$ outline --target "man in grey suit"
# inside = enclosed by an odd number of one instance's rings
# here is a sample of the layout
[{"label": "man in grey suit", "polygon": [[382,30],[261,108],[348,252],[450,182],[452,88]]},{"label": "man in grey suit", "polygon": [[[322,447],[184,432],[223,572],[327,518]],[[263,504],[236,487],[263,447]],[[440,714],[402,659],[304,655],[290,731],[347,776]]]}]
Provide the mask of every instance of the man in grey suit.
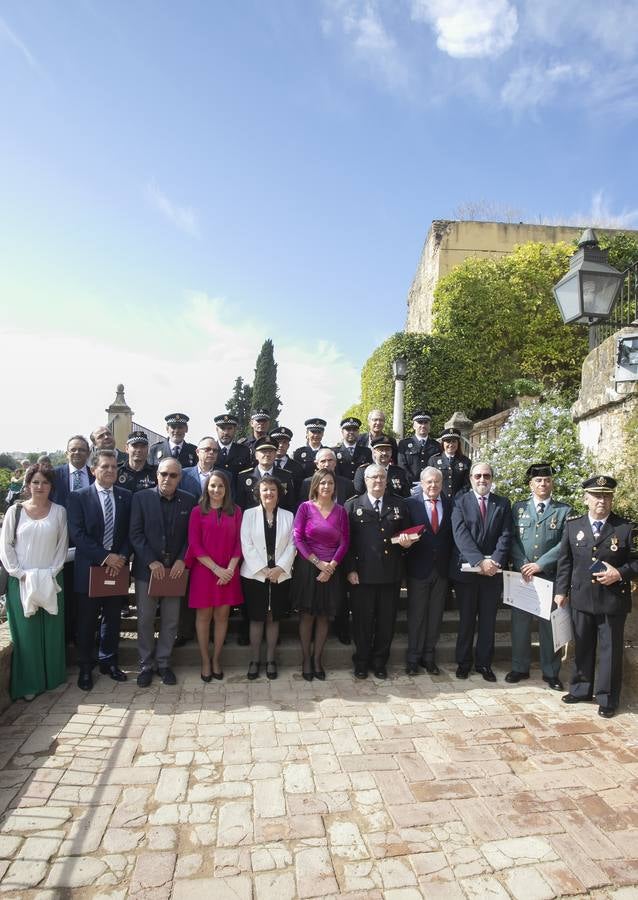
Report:
[{"label": "man in grey suit", "polygon": [[[184,572],[190,514],[196,502],[192,495],[178,489],[182,468],[178,460],[168,457],[160,461],[157,472],[158,487],[136,493],[133,498],[130,527],[130,538],[134,553],[133,573],[138,614],[138,648],[140,659],[140,672],[136,683],[141,687],[149,687],[156,667],[164,685],[176,685],[176,677],[170,666],[170,659],[177,633],[181,598],[177,596],[149,597],[149,583],[152,572],[158,579],[178,579]],[[154,624],[158,601],[160,605],[160,625],[157,645],[154,638]]]}]

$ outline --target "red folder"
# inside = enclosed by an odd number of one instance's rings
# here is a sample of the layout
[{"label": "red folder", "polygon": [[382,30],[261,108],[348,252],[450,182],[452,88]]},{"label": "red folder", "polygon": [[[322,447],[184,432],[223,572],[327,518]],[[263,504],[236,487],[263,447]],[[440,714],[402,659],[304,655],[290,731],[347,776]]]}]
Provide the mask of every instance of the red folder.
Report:
[{"label": "red folder", "polygon": [[395,535],[391,539],[391,543],[399,543],[399,539],[401,535],[408,535],[411,541],[416,541],[424,530],[425,528],[425,524],[419,524],[403,530]]},{"label": "red folder", "polygon": [[130,571],[127,563],[120,570],[116,576],[111,576],[107,574],[107,568],[104,566],[91,566],[89,570],[89,588],[88,595],[94,598],[116,596],[124,596],[128,594],[130,581]]},{"label": "red folder", "polygon": [[185,595],[187,589],[189,570],[185,569],[183,573],[179,578],[169,578],[170,568],[164,568],[165,573],[164,578],[160,579],[155,577],[154,572],[151,572],[151,576],[149,582],[148,597],[181,597]]}]

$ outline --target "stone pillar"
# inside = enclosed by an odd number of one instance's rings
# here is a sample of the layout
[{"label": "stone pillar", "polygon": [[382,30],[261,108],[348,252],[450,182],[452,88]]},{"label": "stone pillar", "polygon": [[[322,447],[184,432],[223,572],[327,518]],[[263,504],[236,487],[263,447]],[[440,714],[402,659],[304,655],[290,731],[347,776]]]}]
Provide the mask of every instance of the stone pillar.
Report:
[{"label": "stone pillar", "polygon": [[404,435],[404,401],[405,379],[396,377],[395,379],[394,396],[393,419],[393,429],[398,439],[402,439]]},{"label": "stone pillar", "polygon": [[108,424],[114,435],[117,449],[124,451],[126,450],[126,442],[131,429],[133,412],[126,402],[124,395],[124,384],[118,384],[116,390],[116,396],[114,401],[106,410],[108,417]]}]

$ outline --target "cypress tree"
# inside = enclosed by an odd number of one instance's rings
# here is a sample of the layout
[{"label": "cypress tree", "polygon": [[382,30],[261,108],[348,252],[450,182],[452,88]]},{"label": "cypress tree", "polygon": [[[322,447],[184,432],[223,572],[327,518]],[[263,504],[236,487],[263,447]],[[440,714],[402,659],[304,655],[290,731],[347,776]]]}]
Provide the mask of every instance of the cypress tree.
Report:
[{"label": "cypress tree", "polygon": [[278,394],[277,379],[277,365],[274,359],[274,346],[272,341],[269,337],[263,344],[256,362],[254,379],[252,391],[252,405],[253,409],[264,408],[269,411],[271,419],[270,429],[277,427],[279,414],[282,405]]},{"label": "cypress tree", "polygon": [[237,437],[247,436],[249,432],[249,425],[252,403],[252,395],[253,391],[252,387],[239,376],[235,381],[232,395],[225,405],[227,411],[238,419]]}]

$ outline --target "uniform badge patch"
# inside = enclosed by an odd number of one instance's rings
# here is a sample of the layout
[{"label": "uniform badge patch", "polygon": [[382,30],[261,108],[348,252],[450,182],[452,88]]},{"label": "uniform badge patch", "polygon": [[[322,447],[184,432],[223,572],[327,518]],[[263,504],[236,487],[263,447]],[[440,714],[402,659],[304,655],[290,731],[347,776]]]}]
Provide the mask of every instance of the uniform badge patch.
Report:
[{"label": "uniform badge patch", "polygon": [[127,479],[128,478],[124,475],[120,475],[118,479],[119,483],[123,483],[122,484],[126,483]]},{"label": "uniform badge patch", "polygon": [[577,541],[580,541],[584,539],[584,533],[582,530],[577,533],[576,538]]},{"label": "uniform badge patch", "polygon": [[357,508],[356,512],[357,516],[361,516],[363,515],[363,511],[361,508]]},{"label": "uniform badge patch", "polygon": [[247,486],[249,486],[253,483],[253,479],[251,478],[247,478],[245,482]]}]

